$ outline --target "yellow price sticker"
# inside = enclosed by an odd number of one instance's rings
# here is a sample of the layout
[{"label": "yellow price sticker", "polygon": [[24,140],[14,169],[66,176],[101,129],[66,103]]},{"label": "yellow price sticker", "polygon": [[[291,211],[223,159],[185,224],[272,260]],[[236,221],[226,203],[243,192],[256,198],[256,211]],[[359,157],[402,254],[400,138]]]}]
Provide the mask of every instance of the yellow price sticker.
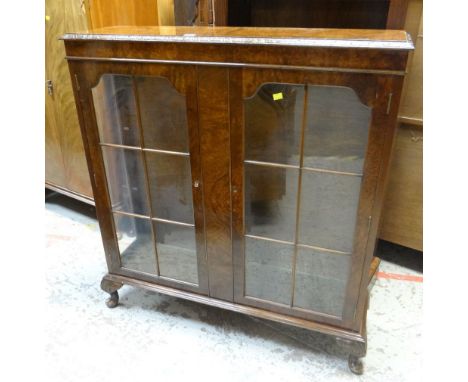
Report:
[{"label": "yellow price sticker", "polygon": [[274,93],[273,96],[273,100],[275,101],[282,100],[283,98],[283,93],[281,92],[277,93]]}]

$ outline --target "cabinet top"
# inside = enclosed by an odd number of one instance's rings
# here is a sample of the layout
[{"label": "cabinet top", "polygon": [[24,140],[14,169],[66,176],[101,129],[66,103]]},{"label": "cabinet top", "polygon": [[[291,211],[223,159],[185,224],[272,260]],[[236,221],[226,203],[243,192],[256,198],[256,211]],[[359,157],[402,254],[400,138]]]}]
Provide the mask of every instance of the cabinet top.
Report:
[{"label": "cabinet top", "polygon": [[280,46],[351,48],[355,48],[403,50],[410,50],[414,47],[408,32],[397,30],[327,29],[292,28],[262,28],[240,27],[203,27],[143,26],[138,27],[132,26],[113,26],[82,32],[65,34],[62,39],[69,40],[115,41],[144,42],[171,42],[209,44],[275,45]]}]

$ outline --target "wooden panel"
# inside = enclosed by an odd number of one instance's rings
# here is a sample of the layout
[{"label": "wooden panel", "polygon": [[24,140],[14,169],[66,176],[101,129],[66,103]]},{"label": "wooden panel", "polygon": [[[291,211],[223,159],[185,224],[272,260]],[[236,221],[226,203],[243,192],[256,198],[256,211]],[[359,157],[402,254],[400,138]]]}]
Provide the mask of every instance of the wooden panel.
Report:
[{"label": "wooden panel", "polygon": [[389,29],[403,29],[407,12],[408,4],[408,0],[391,0],[390,3],[387,17],[387,21],[386,28]]},{"label": "wooden panel", "polygon": [[423,247],[423,199],[422,188],[423,176],[422,172],[423,150],[423,136],[421,128],[402,125],[398,130],[390,170],[389,181],[384,208],[385,213],[382,219],[380,238],[392,242],[422,251]]},{"label": "wooden panel", "polygon": [[171,26],[175,25],[174,8],[174,0],[157,0],[158,14],[158,24],[156,25],[164,25]]},{"label": "wooden panel", "polygon": [[423,27],[422,0],[411,0],[408,12],[408,16],[406,21],[405,28],[411,35],[415,44],[415,50],[410,56],[408,66],[408,74],[405,81],[399,115],[399,121],[419,125],[423,124]]},{"label": "wooden panel", "polygon": [[[61,114],[61,121],[62,149],[64,158],[65,170],[65,174],[67,181],[67,188],[77,193],[92,197],[92,193],[82,139],[81,137],[78,118],[74,100],[69,71],[65,59],[64,61],[65,52],[62,41],[56,41],[60,48],[57,59],[60,63],[56,74],[57,90],[57,94],[60,99],[59,110]],[[65,25],[64,26],[65,30],[81,30],[86,29],[87,25],[86,17],[79,2],[67,0],[63,3]]]},{"label": "wooden panel", "polygon": [[195,25],[202,26],[212,25],[213,23],[212,1],[213,0],[198,0],[198,7],[197,16],[196,20]]},{"label": "wooden panel", "polygon": [[75,193],[88,197],[92,197],[92,192],[84,152],[68,69],[64,59],[65,53],[63,42],[57,39],[66,31],[73,30],[86,30],[86,19],[79,2],[67,0],[48,0],[46,6],[46,13],[48,17],[46,32],[46,62],[47,78],[53,81],[53,96],[46,96],[46,183],[61,187]]},{"label": "wooden panel", "polygon": [[422,19],[423,5],[423,0],[409,0],[408,6],[407,8],[406,19],[403,26],[398,29],[403,29],[409,33],[411,37],[414,42],[416,41],[420,25]]},{"label": "wooden panel", "polygon": [[[45,181],[64,188],[66,185],[64,165],[60,142],[60,134],[58,122],[55,113],[55,94],[49,95],[47,89],[47,83],[45,89],[46,94],[45,97]],[[61,33],[61,22],[59,1],[46,1],[45,8],[47,18],[45,31],[46,47],[51,47],[55,46],[56,36]],[[45,64],[45,80],[54,80],[54,74],[57,69],[57,60],[53,60],[56,55],[55,50],[47,48],[45,52],[46,57]]]},{"label": "wooden panel", "polygon": [[213,21],[214,25],[219,26],[223,26],[228,25],[228,1],[230,0],[215,0],[214,5],[214,19]]},{"label": "wooden panel", "polygon": [[410,56],[408,66],[408,74],[405,80],[399,114],[399,121],[414,126],[402,125],[398,128],[391,166],[389,172],[389,184],[386,193],[380,232],[380,238],[388,241],[419,250],[423,251],[423,238],[422,207],[423,203],[422,186],[422,175],[423,167],[422,152],[423,148],[422,139],[423,109],[423,68],[422,59],[423,45],[422,32],[423,28],[422,13],[423,7],[422,0],[410,0],[405,28],[411,35],[415,42],[416,50]]},{"label": "wooden panel", "polygon": [[[391,151],[396,129],[396,121],[403,83],[403,77],[380,77],[381,88],[377,93],[377,97],[380,98],[380,107],[387,112],[379,114],[375,122],[379,129],[385,130],[385,137],[379,148],[376,144],[369,143],[369,149],[378,150],[381,159],[378,170],[378,181],[375,185],[375,197],[368,228],[368,241],[365,250],[365,255],[364,262],[360,268],[358,263],[355,268],[353,267],[352,272],[362,272],[363,276],[370,268],[376,244],[380,220],[383,210],[384,195],[388,178],[388,171]],[[368,279],[364,277],[361,279],[358,304],[356,310],[356,322],[361,322],[365,320],[368,297]],[[389,104],[387,103],[390,92],[393,95]],[[368,141],[373,141],[370,137]],[[356,331],[359,328],[355,326]]]},{"label": "wooden panel", "polygon": [[[205,42],[220,43],[219,38],[226,37],[225,43],[231,43],[234,38],[245,38],[240,43],[259,45],[271,45],[272,43],[252,39],[256,38],[267,39],[294,39],[286,41],[288,46],[300,46],[304,39],[323,39],[323,46],[332,48],[337,46],[338,41],[331,41],[328,45],[326,40],[356,40],[347,46],[354,48],[358,47],[358,42],[366,41],[371,42],[387,42],[381,47],[388,50],[392,48],[388,43],[407,42],[407,33],[402,30],[384,30],[350,29],[343,28],[339,29],[329,28],[312,29],[308,28],[286,28],[252,27],[239,28],[233,27],[216,27],[216,28],[200,26],[193,27],[181,26],[172,27],[168,26],[149,26],[118,25],[110,27],[94,28],[87,33],[69,33],[79,40],[82,35],[87,40],[115,40],[116,35],[125,36],[120,41],[139,41],[138,36],[145,36],[144,42],[152,41],[151,36],[156,43],[159,36],[183,36],[187,34],[194,34],[198,37],[215,37],[219,40]],[[401,49],[411,49],[408,45]],[[273,45],[282,45],[278,41]],[[166,37],[165,41],[171,41]],[[95,34],[99,36],[89,36]]]},{"label": "wooden panel", "polygon": [[[159,25],[158,2],[157,0],[141,0],[137,1],[117,0],[88,0],[87,3],[89,24],[90,28],[96,28],[115,25]],[[163,3],[167,0],[158,0]],[[166,5],[162,4],[162,8]]]},{"label": "wooden panel", "polygon": [[200,125],[201,157],[203,172],[203,187],[205,211],[205,222],[206,244],[209,269],[209,276],[210,296],[229,301],[233,300],[233,271],[231,247],[230,158],[229,160],[230,145],[228,94],[228,69],[220,68],[206,68],[198,67],[198,74],[199,117]]}]

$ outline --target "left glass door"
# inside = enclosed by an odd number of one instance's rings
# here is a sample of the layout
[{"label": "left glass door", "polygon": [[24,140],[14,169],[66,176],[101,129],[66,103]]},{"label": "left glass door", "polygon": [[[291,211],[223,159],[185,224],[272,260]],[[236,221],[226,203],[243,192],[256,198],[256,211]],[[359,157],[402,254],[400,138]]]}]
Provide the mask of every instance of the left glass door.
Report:
[{"label": "left glass door", "polygon": [[189,77],[173,79],[163,76],[138,76],[106,73],[102,75],[98,83],[92,90],[92,95],[110,203],[110,207],[120,259],[121,273],[133,276],[154,279],[159,283],[191,290],[202,291],[206,289],[204,253],[203,213],[201,203],[201,192],[200,171],[198,163],[198,129],[192,125],[197,118],[190,118],[188,110],[196,110],[196,99],[187,96],[186,91],[194,88]]}]

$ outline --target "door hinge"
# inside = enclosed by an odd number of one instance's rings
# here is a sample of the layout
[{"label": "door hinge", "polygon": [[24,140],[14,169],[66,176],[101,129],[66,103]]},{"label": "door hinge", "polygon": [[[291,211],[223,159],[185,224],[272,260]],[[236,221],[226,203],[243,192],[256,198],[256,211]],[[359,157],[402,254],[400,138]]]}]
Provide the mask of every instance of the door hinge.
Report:
[{"label": "door hinge", "polygon": [[387,104],[386,114],[388,115],[390,114],[392,98],[393,97],[393,93],[389,93],[388,97]]},{"label": "door hinge", "polygon": [[54,89],[52,80],[47,80],[46,83],[48,94],[51,96],[53,96]]}]

